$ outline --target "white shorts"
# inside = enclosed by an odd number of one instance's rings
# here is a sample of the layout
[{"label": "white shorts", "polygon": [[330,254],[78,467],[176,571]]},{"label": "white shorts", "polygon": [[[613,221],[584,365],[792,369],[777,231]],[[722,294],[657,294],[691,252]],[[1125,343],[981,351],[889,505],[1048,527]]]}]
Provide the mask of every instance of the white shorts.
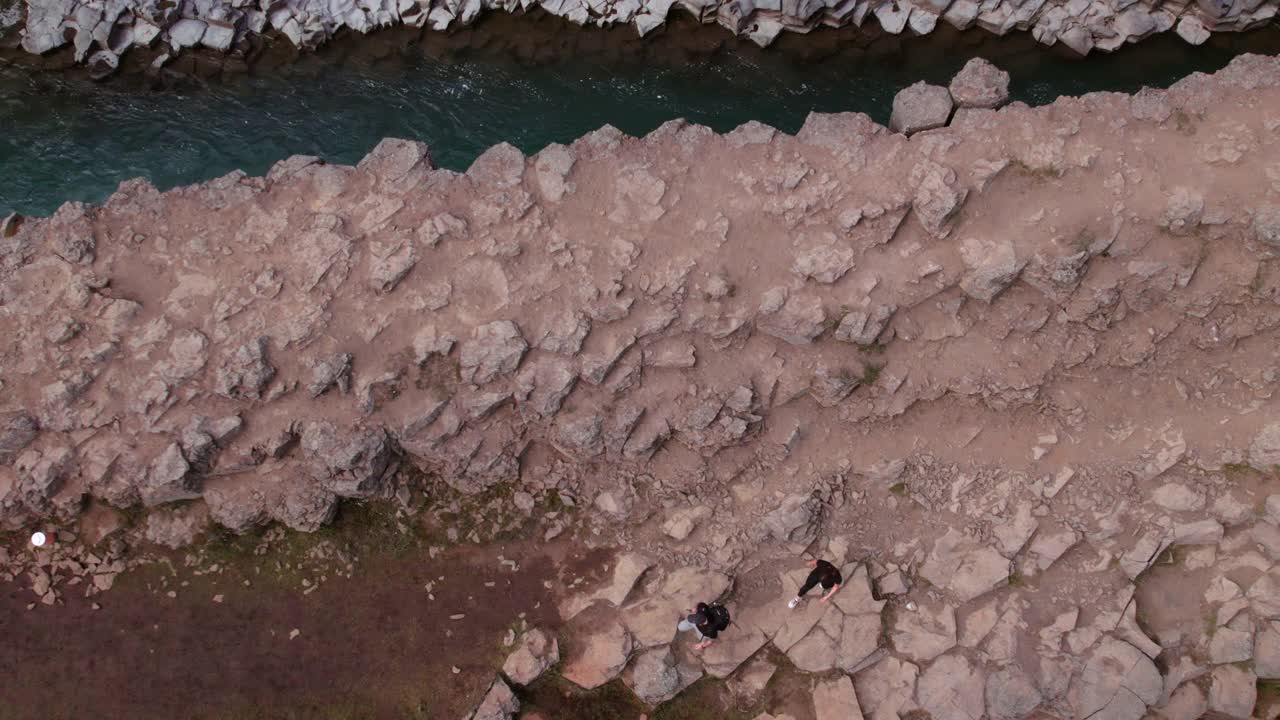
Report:
[{"label": "white shorts", "polygon": [[677,628],[680,632],[694,631],[700,641],[705,639],[705,637],[697,628],[695,624],[690,622],[686,619],[679,621]]}]

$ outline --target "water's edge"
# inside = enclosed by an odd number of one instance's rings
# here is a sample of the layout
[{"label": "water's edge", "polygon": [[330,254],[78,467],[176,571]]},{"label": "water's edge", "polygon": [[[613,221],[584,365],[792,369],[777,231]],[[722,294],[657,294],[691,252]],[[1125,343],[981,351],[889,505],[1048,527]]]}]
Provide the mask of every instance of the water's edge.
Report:
[{"label": "water's edge", "polygon": [[241,170],[256,176],[289,154],[311,154],[336,162],[355,163],[384,136],[424,140],[441,166],[462,171],[487,147],[506,141],[531,154],[553,142],[566,142],[607,123],[639,136],[678,116],[725,132],[751,119],[794,133],[810,112],[860,111],[884,124],[895,92],[919,79],[944,84],[970,57],[985,57],[1012,73],[1012,99],[1033,105],[1094,91],[1134,92],[1144,86],[1163,87],[1192,72],[1214,72],[1242,52],[1280,53],[1280,29],[1215,38],[1197,49],[1166,33],[1116,55],[1081,58],[1046,52],[1027,37],[995,38],[984,33],[843,44],[850,36],[834,30],[761,52],[714,31],[671,34],[660,42],[615,43],[616,31],[591,31],[535,37],[506,32],[506,26],[485,23],[468,37],[391,46],[340,43],[266,73],[242,75],[216,83],[151,93],[125,81],[103,85],[59,73],[35,73],[16,67],[0,68],[0,170],[0,214],[48,215],[63,201],[101,202],[124,180],[144,176],[162,190]]}]

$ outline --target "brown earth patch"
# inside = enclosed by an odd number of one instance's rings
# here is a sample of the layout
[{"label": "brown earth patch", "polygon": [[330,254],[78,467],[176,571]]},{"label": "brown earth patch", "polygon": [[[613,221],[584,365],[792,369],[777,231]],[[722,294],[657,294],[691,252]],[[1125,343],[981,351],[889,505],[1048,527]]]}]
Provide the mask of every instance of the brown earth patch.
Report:
[{"label": "brown earth patch", "polygon": [[[64,605],[27,609],[34,596],[17,583],[0,586],[0,677],[4,678],[3,720],[78,718],[235,718],[455,718],[463,716],[483,692],[505,655],[502,640],[508,629],[519,629],[521,614],[530,626],[555,627],[558,623],[553,594],[558,565],[583,570],[608,559],[600,552],[570,555],[563,545],[511,545],[450,549],[433,559],[423,550],[360,556],[351,578],[331,577],[307,596],[287,567],[271,575],[280,555],[235,558],[218,574],[195,576],[183,567],[181,552],[171,556],[176,573],[157,563],[123,574],[112,591],[92,600],[67,591]],[[515,571],[497,561],[498,555],[519,563]]]}]

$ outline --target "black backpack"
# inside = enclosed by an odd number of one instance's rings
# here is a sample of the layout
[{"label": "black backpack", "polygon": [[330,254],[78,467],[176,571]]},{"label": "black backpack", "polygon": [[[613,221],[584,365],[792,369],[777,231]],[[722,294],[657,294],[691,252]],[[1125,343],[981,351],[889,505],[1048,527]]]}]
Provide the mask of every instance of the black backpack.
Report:
[{"label": "black backpack", "polygon": [[731,618],[729,610],[724,606],[717,603],[707,605],[706,614],[712,627],[718,632],[726,630],[731,625]]}]

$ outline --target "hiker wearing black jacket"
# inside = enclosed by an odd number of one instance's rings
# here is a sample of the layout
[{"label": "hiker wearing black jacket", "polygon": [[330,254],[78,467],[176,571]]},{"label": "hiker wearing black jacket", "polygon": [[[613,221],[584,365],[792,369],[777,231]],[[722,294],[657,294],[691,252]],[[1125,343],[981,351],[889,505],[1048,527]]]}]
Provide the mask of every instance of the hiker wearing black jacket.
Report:
[{"label": "hiker wearing black jacket", "polygon": [[722,605],[716,604],[698,603],[696,608],[690,609],[688,615],[678,623],[677,628],[680,632],[692,631],[698,634],[700,642],[694,646],[694,650],[701,650],[711,645],[720,632],[728,628],[730,621],[728,610]]},{"label": "hiker wearing black jacket", "polygon": [[803,596],[816,586],[821,584],[826,593],[820,600],[825,604],[840,589],[843,579],[838,569],[832,564],[824,560],[811,560],[808,564],[812,569],[806,580],[799,590],[797,596],[788,603],[789,608],[794,609],[802,600]]}]

